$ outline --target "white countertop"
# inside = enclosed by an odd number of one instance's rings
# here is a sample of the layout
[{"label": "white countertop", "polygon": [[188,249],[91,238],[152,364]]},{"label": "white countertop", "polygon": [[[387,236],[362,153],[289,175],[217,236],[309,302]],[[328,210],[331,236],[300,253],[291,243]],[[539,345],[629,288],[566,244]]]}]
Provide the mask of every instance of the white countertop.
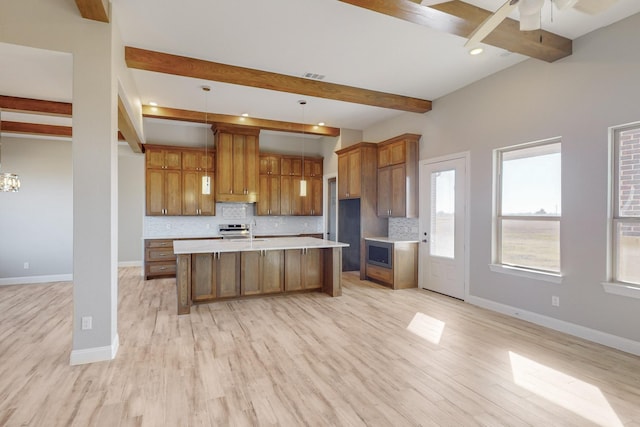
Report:
[{"label": "white countertop", "polygon": [[394,238],[386,237],[366,237],[365,240],[369,240],[374,241],[389,243],[417,243],[420,241],[416,240],[411,240]]},{"label": "white countertop", "polygon": [[348,244],[315,238],[309,237],[277,237],[275,238],[255,238],[252,243],[249,239],[244,239],[237,241],[231,240],[178,240],[174,241],[174,254],[180,254],[203,253],[226,252],[238,252],[264,250],[275,250],[298,249],[348,247]]}]

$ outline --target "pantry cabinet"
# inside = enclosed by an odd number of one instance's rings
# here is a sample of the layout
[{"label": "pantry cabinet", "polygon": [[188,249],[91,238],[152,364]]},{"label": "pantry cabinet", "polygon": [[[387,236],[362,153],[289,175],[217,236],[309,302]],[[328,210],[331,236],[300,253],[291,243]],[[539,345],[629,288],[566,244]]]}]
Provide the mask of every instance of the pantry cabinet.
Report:
[{"label": "pantry cabinet", "polygon": [[377,216],[382,217],[398,217],[415,218],[418,214],[418,142],[421,135],[411,134],[404,134],[378,144],[378,164],[377,181],[378,185],[377,200]]},{"label": "pantry cabinet", "polygon": [[258,201],[259,151],[259,129],[232,126],[214,125],[214,131],[216,147],[216,169],[217,173],[216,188],[216,200],[223,202],[243,202],[250,203]]}]

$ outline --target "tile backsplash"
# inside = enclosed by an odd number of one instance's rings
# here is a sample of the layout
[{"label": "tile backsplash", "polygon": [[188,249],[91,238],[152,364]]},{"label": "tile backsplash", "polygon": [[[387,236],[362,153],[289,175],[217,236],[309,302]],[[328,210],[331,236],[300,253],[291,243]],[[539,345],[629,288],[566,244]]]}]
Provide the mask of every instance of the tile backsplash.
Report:
[{"label": "tile backsplash", "polygon": [[389,218],[388,227],[388,237],[403,240],[419,240],[419,218]]},{"label": "tile backsplash", "polygon": [[145,216],[143,222],[143,238],[186,237],[214,237],[218,235],[218,225],[228,223],[254,223],[255,235],[282,234],[296,234],[323,233],[323,217],[313,217],[303,216],[299,217],[289,216],[254,216],[255,204],[229,203],[216,203],[216,216]]}]

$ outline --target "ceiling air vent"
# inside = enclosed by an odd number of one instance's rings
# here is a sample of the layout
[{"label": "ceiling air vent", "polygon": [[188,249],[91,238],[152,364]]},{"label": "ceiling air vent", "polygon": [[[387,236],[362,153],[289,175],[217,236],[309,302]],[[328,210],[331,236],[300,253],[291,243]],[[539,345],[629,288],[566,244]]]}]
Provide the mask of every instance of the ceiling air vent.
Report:
[{"label": "ceiling air vent", "polygon": [[307,72],[303,74],[302,77],[315,80],[323,80],[325,77],[325,75],[314,73]]}]

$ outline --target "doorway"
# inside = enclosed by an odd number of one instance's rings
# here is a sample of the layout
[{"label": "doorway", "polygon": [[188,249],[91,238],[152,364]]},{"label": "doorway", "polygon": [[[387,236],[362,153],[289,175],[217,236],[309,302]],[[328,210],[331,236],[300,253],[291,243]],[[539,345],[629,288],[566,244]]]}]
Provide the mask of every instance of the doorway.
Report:
[{"label": "doorway", "polygon": [[327,240],[337,241],[337,179],[334,177],[328,180],[327,192],[327,231],[325,236]]},{"label": "doorway", "polygon": [[468,248],[467,202],[468,198],[468,152],[452,156],[427,160],[420,163],[420,206],[419,287],[464,300],[467,294]]}]

